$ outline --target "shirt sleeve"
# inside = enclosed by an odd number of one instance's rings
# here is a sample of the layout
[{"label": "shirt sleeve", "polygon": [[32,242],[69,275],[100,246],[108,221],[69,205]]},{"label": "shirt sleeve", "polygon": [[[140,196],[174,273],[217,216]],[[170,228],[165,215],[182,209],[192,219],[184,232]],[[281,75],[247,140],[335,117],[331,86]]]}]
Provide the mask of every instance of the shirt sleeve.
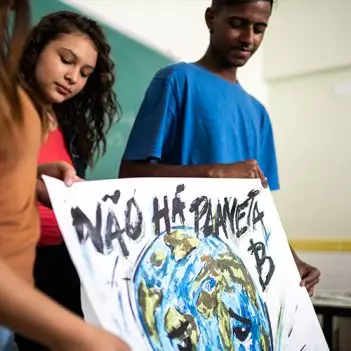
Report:
[{"label": "shirt sleeve", "polygon": [[39,117],[32,103],[27,95],[20,90],[20,97],[22,105],[23,117],[20,123],[15,122],[12,117],[8,118],[9,123],[4,127],[5,117],[0,110],[0,224],[0,257],[23,278],[32,283],[32,271],[37,241],[39,234],[39,220],[37,212],[37,201],[35,191],[37,179],[37,162],[41,139],[41,125]]},{"label": "shirt sleeve", "polygon": [[136,118],[129,137],[123,159],[131,161],[153,159],[161,159],[164,152],[165,144],[169,147],[171,136],[172,128],[176,115],[177,102],[172,81],[168,78],[159,78],[155,77],[150,84],[148,88]]},{"label": "shirt sleeve", "polygon": [[279,190],[280,188],[278,171],[276,151],[275,148],[274,138],[272,125],[268,114],[264,108],[263,115],[263,119],[261,127],[261,136],[260,145],[259,164],[264,174],[267,179],[269,186],[271,190]]}]

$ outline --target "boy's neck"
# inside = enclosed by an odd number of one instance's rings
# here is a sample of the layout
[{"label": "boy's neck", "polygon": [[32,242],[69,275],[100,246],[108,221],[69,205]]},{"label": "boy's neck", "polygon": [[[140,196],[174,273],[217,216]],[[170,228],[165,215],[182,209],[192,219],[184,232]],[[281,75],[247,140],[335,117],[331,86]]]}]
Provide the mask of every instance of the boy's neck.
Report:
[{"label": "boy's neck", "polygon": [[211,48],[212,47],[209,47],[206,52],[205,54],[197,63],[225,79],[231,82],[237,82],[237,67],[229,67],[224,65],[213,52]]}]

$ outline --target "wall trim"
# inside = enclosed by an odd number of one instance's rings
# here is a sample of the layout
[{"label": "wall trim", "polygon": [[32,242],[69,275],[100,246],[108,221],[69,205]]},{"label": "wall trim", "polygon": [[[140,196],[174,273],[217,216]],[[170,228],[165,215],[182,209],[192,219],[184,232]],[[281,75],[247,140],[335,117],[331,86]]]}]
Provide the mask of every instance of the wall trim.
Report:
[{"label": "wall trim", "polygon": [[297,251],[320,252],[351,252],[351,238],[338,238],[334,239],[328,238],[324,239],[320,238],[314,239],[290,239],[289,241],[292,247]]},{"label": "wall trim", "polygon": [[332,73],[350,69],[351,65],[348,63],[343,65],[333,66],[328,66],[302,71],[292,72],[294,73],[289,73],[274,75],[265,74],[263,65],[263,79],[267,84],[271,84],[296,80],[317,76],[323,74],[332,74]]}]

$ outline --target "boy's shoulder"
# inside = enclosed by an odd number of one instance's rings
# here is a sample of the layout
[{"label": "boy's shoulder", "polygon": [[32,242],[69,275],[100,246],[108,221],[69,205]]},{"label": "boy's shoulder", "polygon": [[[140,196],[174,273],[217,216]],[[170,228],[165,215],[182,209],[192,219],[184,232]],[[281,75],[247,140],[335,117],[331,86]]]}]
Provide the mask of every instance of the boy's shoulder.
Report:
[{"label": "boy's shoulder", "polygon": [[255,96],[248,92],[245,88],[241,86],[243,94],[243,95],[248,103],[260,114],[264,115],[268,115],[266,108],[262,102],[258,100]]},{"label": "boy's shoulder", "polygon": [[162,68],[155,74],[154,79],[161,79],[176,80],[180,80],[185,78],[191,74],[193,74],[194,70],[193,64],[184,62],[179,62],[177,63],[173,63],[166,66]]}]

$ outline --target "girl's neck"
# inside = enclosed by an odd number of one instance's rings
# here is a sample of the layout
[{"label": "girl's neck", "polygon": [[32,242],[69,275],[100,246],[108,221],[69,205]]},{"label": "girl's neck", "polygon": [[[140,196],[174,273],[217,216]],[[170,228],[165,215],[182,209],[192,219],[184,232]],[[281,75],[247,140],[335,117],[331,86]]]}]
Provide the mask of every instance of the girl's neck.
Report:
[{"label": "girl's neck", "polygon": [[50,132],[51,132],[55,131],[58,127],[58,124],[57,119],[53,111],[51,110],[53,112],[47,112],[48,118],[48,127]]}]

